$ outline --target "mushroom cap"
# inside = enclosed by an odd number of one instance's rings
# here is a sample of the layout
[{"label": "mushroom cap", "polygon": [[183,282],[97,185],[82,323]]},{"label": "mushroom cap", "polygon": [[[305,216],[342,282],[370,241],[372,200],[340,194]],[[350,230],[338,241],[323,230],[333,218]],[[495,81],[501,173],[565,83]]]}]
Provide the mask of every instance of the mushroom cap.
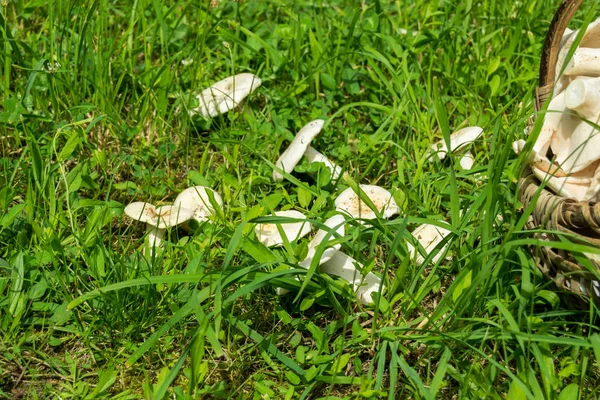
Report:
[{"label": "mushroom cap", "polygon": [[361,265],[356,260],[340,251],[336,251],[331,258],[331,259],[321,265],[320,271],[332,275],[338,276],[349,282],[354,288],[357,298],[364,304],[373,304],[372,294],[378,292],[382,283],[381,279],[371,272],[364,276],[357,270],[356,265]]},{"label": "mushroom cap", "polygon": [[581,202],[584,198],[589,186],[591,179],[586,183],[579,180],[574,180],[573,176],[560,177],[549,174],[547,172],[535,167],[532,167],[532,171],[539,180],[543,182],[547,181],[546,185],[555,193],[561,196],[574,199]]},{"label": "mushroom cap", "polygon": [[596,202],[600,201],[600,161],[595,164],[595,171],[583,199],[585,201]]},{"label": "mushroom cap", "polygon": [[[354,192],[352,188],[347,188],[336,198],[335,202],[336,210],[348,214],[353,218],[372,219],[377,218],[377,214],[360,198],[358,194]],[[358,186],[372,202],[375,206],[378,212],[386,219],[400,211],[391,193],[387,190],[381,187],[374,185],[364,185],[362,184]]]},{"label": "mushroom cap", "polygon": [[[426,254],[429,254],[451,231],[432,224],[424,224],[419,226],[411,233],[425,250]],[[411,243],[407,243],[408,252],[412,259],[417,252],[416,264],[420,266],[425,261],[425,257],[420,254]],[[444,252],[446,246],[442,249],[433,257],[432,262],[436,264]]]},{"label": "mushroom cap", "polygon": [[125,207],[125,213],[131,218],[148,224],[158,228],[159,229],[165,229],[177,225],[190,219],[193,214],[192,210],[186,208],[169,205],[158,207],[154,207],[152,204],[143,202],[134,202]]},{"label": "mushroom cap", "polygon": [[337,180],[341,175],[342,171],[341,167],[338,166],[331,161],[324,155],[315,149],[311,146],[308,146],[304,154],[304,155],[310,163],[320,162],[324,164],[331,172],[331,180]]},{"label": "mushroom cap", "polygon": [[[476,126],[471,126],[459,130],[450,135],[450,152],[463,152],[467,145],[479,138],[483,132],[483,128]],[[449,150],[444,139],[431,146],[430,153],[437,153],[440,159],[443,160],[446,156]]]},{"label": "mushroom cap", "polygon": [[193,186],[182,191],[175,200],[173,205],[193,210],[193,216],[192,218],[199,222],[206,221],[211,214],[212,216],[215,212],[214,208],[210,201],[208,193],[210,191],[219,207],[223,207],[223,201],[220,195],[211,188],[203,186]]},{"label": "mushroom cap", "polygon": [[[319,229],[308,245],[308,252],[306,257],[300,264],[301,267],[309,268],[319,246],[321,246],[327,236],[329,235],[327,241],[335,239],[337,234],[342,237],[345,235],[345,228],[344,226],[345,220],[344,216],[338,214],[327,219],[324,224],[329,230]],[[340,248],[341,244],[337,243],[325,249],[319,261],[319,265],[329,260]],[[330,231],[335,229],[335,234],[330,234]]]},{"label": "mushroom cap", "polygon": [[[308,222],[301,222],[262,223],[257,224],[255,228],[257,239],[267,247],[280,246],[284,244],[284,240],[279,231],[280,226],[287,240],[291,242],[307,235],[311,230],[311,224]],[[274,213],[274,216],[306,220],[306,216],[298,211],[292,210],[286,211],[278,211]]]},{"label": "mushroom cap", "polygon": [[[324,120],[318,119],[310,122],[299,130],[294,139],[286,150],[281,155],[275,165],[287,173],[291,173],[308,148],[311,142],[321,131],[325,122]],[[274,181],[281,182],[285,176],[275,169],[272,175]]]},{"label": "mushroom cap", "polygon": [[200,105],[190,113],[198,113],[207,118],[216,116],[220,114],[225,113],[236,107],[239,103],[257,88],[261,86],[262,82],[258,76],[250,73],[242,73],[224,79],[203,90],[197,97]]}]

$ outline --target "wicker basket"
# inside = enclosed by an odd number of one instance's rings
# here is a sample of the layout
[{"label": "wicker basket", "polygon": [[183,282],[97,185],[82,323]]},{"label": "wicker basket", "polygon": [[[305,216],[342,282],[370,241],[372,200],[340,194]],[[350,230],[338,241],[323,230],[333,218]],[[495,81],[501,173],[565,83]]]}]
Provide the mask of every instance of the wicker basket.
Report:
[{"label": "wicker basket", "polygon": [[[541,183],[528,167],[524,172],[519,183],[519,197],[525,208],[535,199],[535,204],[526,226],[529,229],[542,229],[555,232],[561,232],[560,237],[572,242],[600,247],[600,203],[580,202],[559,196],[544,188],[540,190]],[[537,265],[546,278],[552,280],[559,289],[572,295],[562,297],[570,305],[578,308],[589,307],[590,300],[600,307],[600,283],[590,271],[590,267],[600,271],[600,264],[583,256],[547,246],[539,245],[531,248]],[[561,40],[569,22],[584,0],[564,0],[553,18],[544,45],[540,67],[539,87],[536,91],[535,111],[539,110],[552,92],[555,80],[555,75]],[[536,237],[542,240],[561,241],[557,234],[547,233],[537,233]]]}]

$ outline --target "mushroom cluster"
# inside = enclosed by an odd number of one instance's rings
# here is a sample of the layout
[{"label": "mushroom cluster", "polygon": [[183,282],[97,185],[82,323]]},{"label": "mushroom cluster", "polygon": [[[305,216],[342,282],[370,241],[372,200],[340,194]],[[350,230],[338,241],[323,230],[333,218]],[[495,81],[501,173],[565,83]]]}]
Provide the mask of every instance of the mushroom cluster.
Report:
[{"label": "mushroom cluster", "polygon": [[[297,264],[304,269],[316,268],[318,272],[330,274],[348,281],[360,302],[370,304],[374,302],[374,293],[381,293],[386,289],[381,277],[369,271],[358,261],[342,250],[342,244],[348,241],[346,234],[346,225],[353,220],[358,230],[375,219],[389,219],[401,212],[390,191],[376,185],[356,184],[345,174],[341,168],[313,147],[311,143],[324,128],[326,121],[319,119],[310,122],[300,129],[288,147],[275,162],[272,175],[273,181],[278,183],[290,177],[299,161],[304,157],[310,163],[320,163],[331,172],[331,180],[337,183],[341,178],[350,186],[339,192],[334,202],[335,210],[331,210],[330,217],[321,223],[317,221],[319,228],[308,243],[306,256]],[[146,252],[152,256],[163,246],[167,228],[179,225],[188,232],[193,230],[195,225],[209,221],[223,209],[223,200],[213,189],[202,186],[193,186],[182,191],[171,205],[156,206],[143,202],[134,202],[125,207],[125,214],[132,218],[146,223]],[[225,78],[198,94],[199,107],[190,112],[209,118],[233,109],[247,96],[262,84],[261,79],[249,72]],[[296,210],[281,210],[269,215],[269,222],[257,223],[254,230],[256,240],[268,247],[286,247],[311,233],[312,225],[304,214]],[[407,242],[408,254],[420,265],[430,258],[432,262],[438,262],[445,251],[445,246],[440,249],[440,244],[451,231],[438,225],[423,224],[412,232],[413,238]],[[431,147],[427,158],[435,156],[442,160],[451,152],[459,156],[462,169],[471,169],[475,158],[468,150],[468,145],[481,136],[483,130],[478,127],[468,127],[451,134],[449,142],[441,141]],[[277,287],[277,294],[286,294],[288,290]]]},{"label": "mushroom cluster", "polygon": [[[557,83],[546,113],[540,133],[526,158],[534,174],[558,195],[580,201],[596,202],[600,200],[600,133],[597,128],[600,118],[600,18],[589,25],[578,47],[565,65],[569,51],[577,35],[577,31],[569,31],[563,38],[557,65]],[[512,144],[515,151],[520,154],[525,146],[525,140],[519,140]]]},{"label": "mushroom cluster", "polygon": [[[210,216],[215,214],[215,205],[220,208],[223,204],[221,197],[214,191],[209,188],[201,186],[196,186],[186,189],[178,195],[173,205],[165,205],[158,207],[146,202],[134,202],[126,206],[124,210],[125,214],[132,219],[146,223],[147,241],[147,246],[144,250],[145,254],[147,250],[150,256],[155,255],[156,249],[162,247],[167,228],[173,227],[181,224],[183,228],[188,231],[192,230],[189,224],[190,219],[199,222],[207,221]],[[213,200],[211,203],[211,196]]]}]

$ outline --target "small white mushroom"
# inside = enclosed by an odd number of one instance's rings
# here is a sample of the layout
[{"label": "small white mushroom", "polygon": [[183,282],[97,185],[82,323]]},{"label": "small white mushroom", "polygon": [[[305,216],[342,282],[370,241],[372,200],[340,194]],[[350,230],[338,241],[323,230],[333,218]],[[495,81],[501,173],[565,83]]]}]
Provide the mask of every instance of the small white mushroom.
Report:
[{"label": "small white mushroom", "polygon": [[600,49],[580,47],[575,52],[565,68],[564,74],[572,76],[600,76]]},{"label": "small white mushroom", "polygon": [[[370,219],[378,218],[376,212],[370,208],[352,188],[347,188],[336,198],[335,202],[336,210],[348,214],[353,218]],[[360,191],[364,192],[363,196],[368,197],[374,205],[377,212],[385,219],[389,218],[400,211],[391,193],[384,188],[374,185],[363,185],[359,185]]]},{"label": "small white mushroom", "polygon": [[[283,221],[279,223],[260,223],[256,225],[255,232],[258,240],[268,247],[284,245],[284,239],[280,231],[281,230],[288,242],[292,242],[305,236],[311,231],[311,224],[308,222],[287,222]],[[292,210],[280,211],[274,213],[274,216],[305,220],[306,216],[298,211]]]},{"label": "small white mushroom", "polygon": [[324,164],[331,172],[331,179],[336,180],[340,177],[342,173],[342,169],[331,161],[324,155],[315,149],[311,146],[309,146],[304,153],[304,155],[310,163],[320,162]]},{"label": "small white mushroom", "polygon": [[215,214],[215,210],[210,200],[209,192],[211,193],[217,206],[222,208],[223,204],[223,201],[220,195],[212,189],[204,186],[193,186],[182,191],[177,197],[174,202],[174,206],[186,208],[193,210],[193,219],[200,223],[209,219],[208,217]]},{"label": "small white mushroom", "polygon": [[373,304],[372,294],[378,292],[382,283],[381,279],[371,272],[364,277],[355,266],[363,267],[356,260],[340,251],[336,251],[333,255],[330,260],[322,264],[320,268],[321,272],[328,273],[328,274],[338,276],[349,282],[353,287],[357,297],[363,304]]},{"label": "small white mushroom", "polygon": [[153,247],[160,247],[167,228],[177,225],[190,219],[193,215],[193,211],[189,209],[181,207],[176,207],[168,205],[156,207],[151,204],[143,202],[134,202],[125,207],[124,212],[131,218],[138,221],[145,222],[150,254],[153,254]]},{"label": "small white mushroom", "polygon": [[[407,243],[408,252],[412,259],[417,253],[416,262],[418,266],[422,265],[429,253],[447,236],[452,232],[450,230],[431,224],[424,224],[419,226],[412,232],[412,236],[416,238],[425,251],[426,257],[420,254],[411,243]],[[436,264],[445,251],[447,244],[433,257],[432,262]]]},{"label": "small white mushroom", "polygon": [[[461,153],[470,144],[481,136],[483,132],[483,128],[476,126],[471,126],[459,130],[450,135],[450,152],[454,152]],[[431,146],[430,154],[437,154],[440,160],[444,159],[449,151],[445,140],[442,140]]]},{"label": "small white mushroom", "polygon": [[[336,237],[343,237],[345,234],[345,230],[344,226],[345,220],[343,216],[338,214],[327,219],[323,224],[329,229],[319,229],[308,245],[308,250],[307,255],[303,261],[299,263],[299,266],[306,269],[309,269],[319,247],[321,246],[325,246],[327,242],[336,239]],[[319,266],[330,259],[340,249],[341,245],[340,243],[326,247],[319,260]],[[282,288],[277,288],[276,291],[278,295],[288,294],[289,290]],[[328,237],[327,241],[324,240]],[[336,233],[331,233],[332,231]]]},{"label": "small white mushroom", "polygon": [[260,78],[250,73],[242,73],[237,75],[226,78],[214,84],[210,87],[202,91],[197,97],[199,102],[199,106],[191,111],[190,114],[198,113],[206,118],[214,117],[220,114],[225,113],[236,107],[239,103],[263,83]]},{"label": "small white mushroom", "polygon": [[467,152],[463,154],[461,158],[459,159],[459,163],[462,169],[465,170],[470,170],[474,166],[475,160],[474,156],[471,152],[467,151]]},{"label": "small white mushroom", "polygon": [[[310,122],[299,131],[289,146],[280,156],[275,165],[287,173],[291,173],[308,148],[311,142],[321,131],[325,122],[326,121],[318,119]],[[285,176],[277,170],[274,170],[272,175],[274,182],[281,182]]]}]

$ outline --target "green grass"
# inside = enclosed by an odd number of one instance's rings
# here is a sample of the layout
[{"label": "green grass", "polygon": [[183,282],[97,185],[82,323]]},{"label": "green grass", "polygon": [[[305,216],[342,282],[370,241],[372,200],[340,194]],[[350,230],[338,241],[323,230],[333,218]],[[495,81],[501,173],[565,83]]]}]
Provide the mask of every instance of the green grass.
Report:
[{"label": "green grass", "polygon": [[[526,246],[528,237],[515,191],[519,167],[509,144],[522,136],[531,116],[541,47],[557,2],[473,1],[222,1],[214,8],[206,1],[65,1],[11,0],[1,8],[0,131],[0,398],[321,398],[527,398],[568,399],[597,397],[600,385],[598,309],[577,310],[540,275]],[[275,287],[300,288],[294,276],[308,273],[297,268],[309,239],[270,251],[257,243],[251,230],[256,218],[284,208],[299,209],[317,223],[330,216],[336,193],[355,183],[375,183],[391,190],[403,213],[396,219],[365,225],[350,223],[341,247],[371,270],[383,276],[388,288],[373,308],[359,305],[348,284],[311,270],[299,296],[276,297]],[[123,216],[123,207],[134,200],[166,205],[191,184],[209,185],[222,195],[226,206],[214,222],[200,225],[193,235],[172,229],[167,247],[153,259],[142,256],[144,228]],[[328,120],[325,129],[312,145],[344,167],[351,179],[333,183],[307,175],[316,167],[301,164],[291,179],[277,185],[271,181],[272,164],[299,128],[316,117]],[[238,109],[208,122],[188,115],[194,93],[227,76],[242,72],[256,73],[264,84]],[[407,255],[408,232],[427,220],[450,227],[448,260],[417,267]],[[480,125],[486,133],[475,145],[476,169],[464,172],[455,158],[432,162],[425,158],[430,144],[467,125]],[[573,22],[574,27],[597,8],[589,1]]]}]

